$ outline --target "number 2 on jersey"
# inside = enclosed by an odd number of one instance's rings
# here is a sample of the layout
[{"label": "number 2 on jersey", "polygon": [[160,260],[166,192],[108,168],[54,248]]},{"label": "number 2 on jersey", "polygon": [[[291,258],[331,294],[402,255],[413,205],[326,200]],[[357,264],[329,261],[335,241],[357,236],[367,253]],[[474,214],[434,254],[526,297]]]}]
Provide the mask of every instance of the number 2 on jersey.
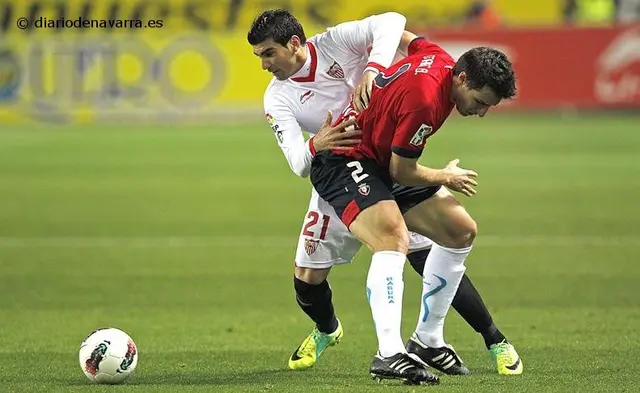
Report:
[{"label": "number 2 on jersey", "polygon": [[385,87],[396,79],[405,72],[410,69],[411,65],[410,63],[406,63],[400,67],[391,75],[387,76],[383,73],[379,73],[374,79],[374,84],[375,82],[376,87],[381,88]]},{"label": "number 2 on jersey", "polygon": [[351,175],[353,179],[356,183],[358,183],[368,177],[369,175],[365,173],[363,174],[362,175],[363,169],[363,168],[360,162],[358,161],[352,161],[348,163],[347,162],[347,166],[351,168],[356,168],[352,171]]},{"label": "number 2 on jersey", "polygon": [[[314,211],[310,211],[306,217],[312,219],[306,223],[303,229],[303,235],[306,236],[313,237],[315,236],[314,232],[309,229],[314,226],[318,223],[320,217],[319,213]],[[323,221],[319,237],[320,240],[324,240],[327,232],[330,219],[330,216],[326,215],[322,215],[322,221]]]}]

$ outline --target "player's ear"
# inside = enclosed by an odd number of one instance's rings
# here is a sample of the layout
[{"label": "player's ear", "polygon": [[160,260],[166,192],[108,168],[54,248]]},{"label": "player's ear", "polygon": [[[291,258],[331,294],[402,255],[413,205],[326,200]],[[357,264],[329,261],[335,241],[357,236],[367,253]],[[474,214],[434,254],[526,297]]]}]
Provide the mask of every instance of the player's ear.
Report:
[{"label": "player's ear", "polygon": [[465,84],[466,82],[466,73],[463,71],[461,71],[456,77],[456,81],[458,86],[461,86]]},{"label": "player's ear", "polygon": [[300,48],[301,46],[301,42],[300,38],[296,35],[293,35],[289,41],[293,49],[293,50],[297,52]]}]

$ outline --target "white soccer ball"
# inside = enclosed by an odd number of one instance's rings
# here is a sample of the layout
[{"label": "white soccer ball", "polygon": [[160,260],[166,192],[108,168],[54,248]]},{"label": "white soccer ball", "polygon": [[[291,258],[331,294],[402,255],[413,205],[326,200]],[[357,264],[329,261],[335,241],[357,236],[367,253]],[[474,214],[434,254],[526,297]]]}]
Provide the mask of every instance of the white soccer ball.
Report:
[{"label": "white soccer ball", "polygon": [[138,353],[136,345],[129,335],[121,330],[114,328],[101,328],[89,334],[80,346],[79,355],[79,359],[80,365],[85,375],[92,381],[101,384],[116,384],[121,383],[128,379],[136,368],[138,360]]}]

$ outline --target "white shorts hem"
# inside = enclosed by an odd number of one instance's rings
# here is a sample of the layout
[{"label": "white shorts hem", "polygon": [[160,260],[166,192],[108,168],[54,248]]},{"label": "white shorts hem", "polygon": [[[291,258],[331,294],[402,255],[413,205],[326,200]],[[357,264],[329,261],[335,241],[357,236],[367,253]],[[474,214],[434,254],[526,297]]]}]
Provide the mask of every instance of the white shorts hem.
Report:
[{"label": "white shorts hem", "polygon": [[346,264],[352,262],[342,259],[338,259],[333,261],[314,262],[306,261],[295,261],[296,267],[299,267],[313,269],[324,269],[329,268],[335,265]]}]

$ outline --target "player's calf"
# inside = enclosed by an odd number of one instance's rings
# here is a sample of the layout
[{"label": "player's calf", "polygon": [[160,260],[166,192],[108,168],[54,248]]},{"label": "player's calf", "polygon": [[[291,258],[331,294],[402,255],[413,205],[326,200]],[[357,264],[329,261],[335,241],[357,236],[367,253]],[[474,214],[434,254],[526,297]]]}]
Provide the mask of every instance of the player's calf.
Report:
[{"label": "player's calf", "polygon": [[335,314],[332,299],[332,291],[326,279],[330,269],[315,269],[295,267],[294,286],[297,304],[315,323],[313,331],[292,354],[288,363],[290,368],[294,370],[306,369],[314,366],[325,349],[339,342],[343,334],[342,328]]},{"label": "player's calf", "polygon": [[433,197],[419,204],[404,214],[408,226],[415,232],[432,239],[437,243],[432,248],[426,260],[423,273],[423,290],[420,314],[415,332],[416,337],[429,348],[442,348],[446,347],[443,335],[443,327],[445,318],[462,277],[466,269],[464,262],[471,251],[471,247],[477,231],[476,223],[467,212],[446,188],[441,188]]},{"label": "player's calf", "polygon": [[404,285],[403,280],[403,272],[409,241],[407,229],[399,209],[394,201],[388,200],[382,200],[366,208],[354,219],[349,227],[353,234],[357,237],[372,250],[373,254],[367,278],[367,286],[366,290],[378,337],[380,357],[385,359],[405,352],[404,344],[401,337],[400,326]]},{"label": "player's calf", "polygon": [[314,321],[319,331],[326,334],[330,334],[336,330],[338,323],[332,302],[332,293],[331,288],[326,280],[316,284],[308,283],[294,276],[294,287],[296,295],[296,300],[301,309]]},{"label": "player's calf", "polygon": [[424,268],[427,256],[431,250],[431,248],[427,249],[419,250],[411,252],[406,256],[413,270],[421,276],[423,275]]}]

